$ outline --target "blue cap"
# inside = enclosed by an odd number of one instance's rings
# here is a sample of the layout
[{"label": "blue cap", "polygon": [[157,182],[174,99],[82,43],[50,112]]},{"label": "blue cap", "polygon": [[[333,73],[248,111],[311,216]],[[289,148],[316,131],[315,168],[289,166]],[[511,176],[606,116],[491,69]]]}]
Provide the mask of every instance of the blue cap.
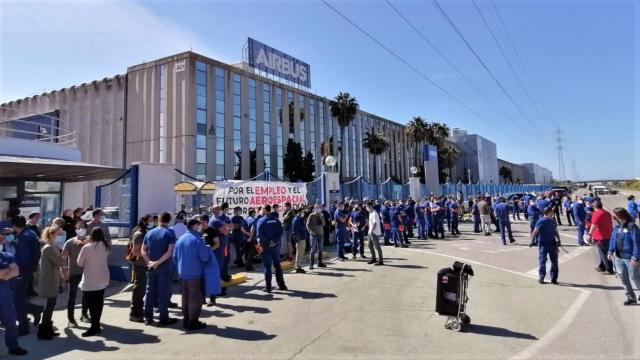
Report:
[{"label": "blue cap", "polygon": [[216,228],[220,228],[224,226],[225,225],[222,221],[218,220],[214,220],[211,225],[212,227],[218,229]]}]

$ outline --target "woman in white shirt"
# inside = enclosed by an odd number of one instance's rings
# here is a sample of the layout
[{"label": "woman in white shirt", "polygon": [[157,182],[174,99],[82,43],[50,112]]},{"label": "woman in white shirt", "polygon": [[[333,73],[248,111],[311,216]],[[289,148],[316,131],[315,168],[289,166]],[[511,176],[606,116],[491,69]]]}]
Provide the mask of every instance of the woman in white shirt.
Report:
[{"label": "woman in white shirt", "polygon": [[108,265],[108,255],[110,250],[110,246],[106,239],[102,229],[95,227],[90,234],[89,243],[84,246],[79,253],[77,262],[79,266],[83,267],[83,272],[82,279],[79,285],[87,302],[91,320],[91,326],[86,332],[82,333],[83,337],[93,336],[101,333],[100,320],[104,303],[104,292],[109,283],[110,277]]}]

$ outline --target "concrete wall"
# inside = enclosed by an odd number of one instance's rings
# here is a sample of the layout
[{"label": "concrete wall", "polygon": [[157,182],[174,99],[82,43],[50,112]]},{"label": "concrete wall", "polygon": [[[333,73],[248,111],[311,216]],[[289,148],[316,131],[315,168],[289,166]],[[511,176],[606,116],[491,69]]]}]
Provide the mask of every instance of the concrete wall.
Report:
[{"label": "concrete wall", "polygon": [[[9,102],[1,105],[0,112],[0,119],[18,119],[37,114],[47,113],[59,110],[59,127],[67,129],[76,130],[77,143],[81,161],[97,164],[116,167],[124,167],[124,135],[126,76],[117,75],[112,78],[107,78],[38,95],[32,97]],[[73,191],[81,191],[81,196],[75,196],[76,201],[81,199],[79,204],[64,204],[68,207],[85,206],[94,203],[95,186],[109,181],[89,181]],[[41,157],[47,157],[45,152]]]},{"label": "concrete wall", "polygon": [[75,161],[81,161],[81,153],[79,149],[66,146],[55,143],[7,137],[2,137],[2,141],[0,141],[0,154],[4,155],[24,157],[34,157],[51,159]]},{"label": "concrete wall", "polygon": [[[518,179],[522,183],[526,183],[526,173],[525,168],[521,165],[513,163],[500,159],[498,159],[498,172],[502,166],[509,168],[512,172],[512,177],[514,182],[518,182]],[[501,177],[499,177],[500,182],[504,182],[504,179]]]},{"label": "concrete wall", "polygon": [[455,142],[460,151],[460,156],[456,166],[456,170],[457,176],[451,180],[456,182],[458,177],[464,180],[465,169],[470,169],[472,182],[492,182],[497,183],[499,179],[498,172],[497,148],[495,143],[483,137],[476,134],[466,134],[466,131],[458,129],[451,137],[451,141]]},{"label": "concrete wall", "polygon": [[524,163],[522,165],[525,171],[525,176],[527,184],[528,183],[547,184],[551,183],[552,177],[552,172],[548,169],[535,163]]}]

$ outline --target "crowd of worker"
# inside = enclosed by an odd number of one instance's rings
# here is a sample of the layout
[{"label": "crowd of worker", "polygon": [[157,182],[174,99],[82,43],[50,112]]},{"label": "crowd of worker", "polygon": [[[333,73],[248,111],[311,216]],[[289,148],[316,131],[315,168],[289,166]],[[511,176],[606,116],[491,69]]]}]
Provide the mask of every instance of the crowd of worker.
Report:
[{"label": "crowd of worker", "polygon": [[[255,263],[261,262],[264,274],[264,292],[274,292],[272,276],[279,291],[288,291],[281,265],[281,260],[292,261],[294,273],[305,274],[309,270],[327,267],[325,247],[335,243],[338,262],[360,257],[375,266],[384,266],[383,246],[410,247],[412,239],[444,239],[447,233],[454,237],[460,235],[459,222],[469,220],[473,225],[472,231],[487,236],[498,233],[504,246],[516,242],[510,221],[524,219],[530,223],[530,246],[539,246],[539,283],[545,283],[547,258],[551,263],[550,278],[552,283],[558,283],[558,253],[562,246],[558,229],[566,219],[567,226],[577,226],[577,246],[594,245],[598,250],[600,262],[595,270],[607,274],[618,273],[626,290],[626,306],[637,302],[632,283],[640,290],[640,231],[637,225],[638,203],[630,196],[627,208],[615,208],[612,214],[604,209],[600,199],[590,194],[563,197],[558,194],[526,194],[507,196],[474,195],[465,200],[460,193],[452,196],[430,196],[422,200],[386,201],[347,198],[328,207],[323,204],[293,206],[289,203],[246,209],[230,209],[227,204],[200,209],[197,214],[188,214],[183,210],[176,214],[143,215],[131,233],[125,258],[132,266],[132,287],[129,320],[149,325],[168,326],[179,321],[171,316],[168,309],[180,305],[171,302],[174,281],[178,281],[182,300],[182,326],[187,331],[196,331],[206,327],[200,316],[203,305],[214,306],[232,280],[229,267],[232,262],[239,267],[253,272]],[[51,319],[59,295],[68,282],[67,318],[69,327],[79,327],[75,317],[78,288],[82,293],[80,321],[91,324],[82,337],[99,336],[105,289],[109,286],[108,256],[112,245],[109,230],[102,209],[79,209],[66,211],[40,231],[40,213],[34,212],[22,217],[17,209],[10,209],[5,220],[0,222],[0,320],[6,332],[6,342],[10,353],[16,355],[28,354],[18,344],[18,337],[30,333],[31,315],[40,340],[51,340],[58,335]],[[29,299],[37,296],[45,299],[45,306],[36,305]],[[305,256],[309,248],[309,261]]]}]

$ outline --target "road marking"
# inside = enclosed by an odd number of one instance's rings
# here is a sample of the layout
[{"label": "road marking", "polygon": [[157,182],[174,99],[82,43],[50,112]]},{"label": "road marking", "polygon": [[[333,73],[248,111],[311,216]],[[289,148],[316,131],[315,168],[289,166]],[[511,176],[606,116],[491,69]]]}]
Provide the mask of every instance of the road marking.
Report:
[{"label": "road marking", "polygon": [[[533,342],[519,353],[510,358],[512,359],[523,360],[532,358],[542,349],[550,344],[564,332],[565,332],[574,320],[582,307],[591,293],[591,291],[573,287],[564,287],[579,293],[579,294],[562,317],[537,341]],[[537,279],[537,275],[532,275],[504,268],[450,255],[442,254],[428,250],[414,249],[405,249],[405,251],[419,252],[453,259],[467,263],[473,264],[533,279]]]}]

